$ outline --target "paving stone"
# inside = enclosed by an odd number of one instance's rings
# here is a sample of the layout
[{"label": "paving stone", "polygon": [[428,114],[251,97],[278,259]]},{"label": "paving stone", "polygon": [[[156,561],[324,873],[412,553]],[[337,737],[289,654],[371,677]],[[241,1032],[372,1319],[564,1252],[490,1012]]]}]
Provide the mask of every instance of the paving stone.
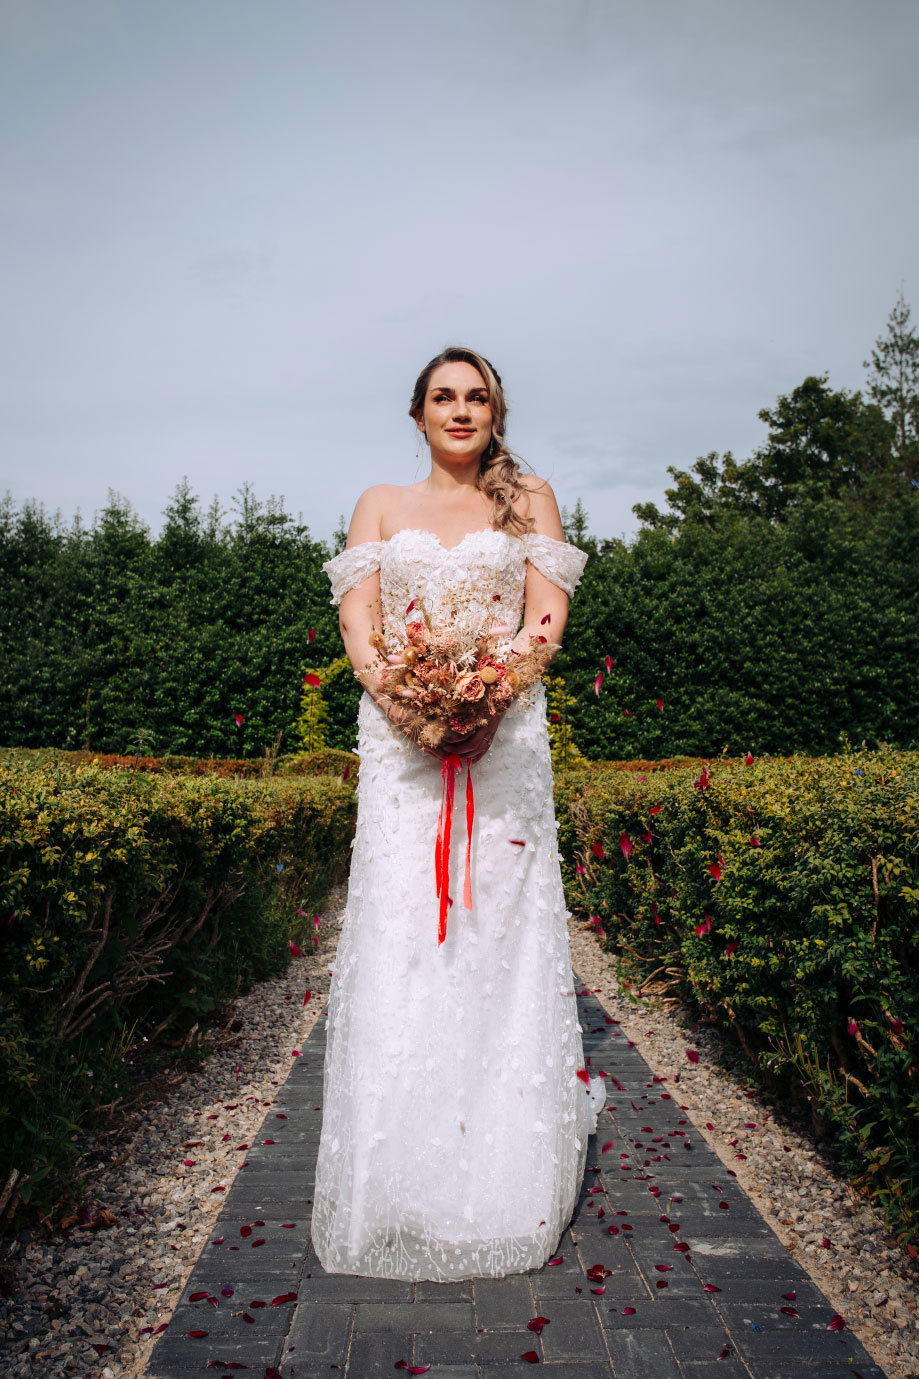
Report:
[{"label": "paving stone", "polygon": [[678,1325],[667,1328],[666,1334],[674,1353],[679,1361],[694,1361],[717,1362],[719,1354],[726,1349],[734,1350],[733,1338],[723,1324],[716,1321],[716,1325],[697,1326],[695,1325],[683,1326]]},{"label": "paving stone", "polygon": [[841,1364],[850,1357],[868,1359],[863,1347],[853,1337],[827,1330],[802,1332],[776,1326],[756,1331],[748,1327],[732,1327],[732,1337],[741,1356],[749,1362],[754,1371],[768,1364],[770,1374],[776,1362],[799,1366]]},{"label": "paving stone", "polygon": [[154,1349],[145,1374],[145,1379],[170,1379],[170,1376],[192,1373],[214,1375],[220,1373],[217,1367],[208,1368],[208,1361],[214,1359],[223,1362],[243,1363],[248,1367],[278,1365],[284,1338],[276,1336],[258,1337],[247,1335],[238,1340],[230,1337],[208,1337],[196,1340],[179,1335],[174,1336],[164,1333]]},{"label": "paving stone", "polygon": [[413,1338],[410,1331],[381,1331],[362,1335],[355,1334],[352,1340],[347,1362],[349,1372],[357,1379],[376,1379],[385,1375],[387,1379],[399,1374],[394,1366],[401,1360],[413,1364]]},{"label": "paving stone", "polygon": [[520,1355],[534,1350],[543,1362],[541,1339],[536,1333],[523,1329],[516,1331],[502,1331],[478,1334],[474,1331],[468,1334],[457,1332],[415,1334],[415,1363],[436,1366],[439,1371],[441,1365],[479,1364],[504,1365],[518,1360]]},{"label": "paving stone", "polygon": [[[560,1362],[547,1367],[547,1371],[552,1379],[616,1379],[609,1363],[574,1362],[572,1363]],[[531,1362],[508,1363],[483,1361],[479,1360],[480,1374],[487,1379],[533,1379],[533,1367]],[[451,1370],[438,1366],[436,1372],[432,1371],[431,1379],[440,1379],[440,1374],[451,1374]],[[652,1379],[646,1375],[644,1379]]]},{"label": "paving stone", "polygon": [[[749,1379],[750,1371],[732,1347],[731,1353],[722,1360],[682,1360],[681,1367],[684,1379]],[[773,1379],[774,1372],[771,1368],[767,1373],[756,1372],[756,1379]],[[854,1379],[850,1370],[846,1379]],[[800,1379],[800,1370],[794,1379]],[[825,1379],[822,1374],[819,1379]]]},{"label": "paving stone", "polygon": [[299,1300],[305,1302],[393,1303],[412,1303],[413,1284],[409,1281],[340,1274],[327,1274],[320,1269],[309,1278],[301,1278],[299,1288]]},{"label": "paving stone", "polygon": [[[207,1331],[209,1338],[241,1338],[285,1335],[289,1329],[292,1313],[292,1304],[270,1307],[272,1297],[277,1295],[268,1290],[264,1292],[251,1289],[243,1293],[238,1292],[230,1299],[220,1298],[220,1309],[215,1309],[207,1303],[182,1304],[174,1310],[169,1329],[179,1335],[186,1335],[190,1330],[201,1329]],[[251,1307],[253,1301],[265,1302],[265,1307]],[[251,1322],[247,1322],[243,1313],[252,1318]]]},{"label": "paving stone", "polygon": [[487,1331],[500,1329],[517,1330],[535,1316],[534,1301],[528,1277],[524,1274],[497,1279],[474,1279],[475,1325]]},{"label": "paving stone", "polygon": [[541,1336],[547,1363],[558,1361],[604,1361],[608,1359],[608,1352],[597,1316],[596,1307],[592,1302],[585,1306],[580,1301],[572,1302],[557,1300],[552,1304],[549,1324],[544,1327]]},{"label": "paving stone", "polygon": [[[603,1308],[598,1306],[598,1314],[602,1327],[616,1330],[649,1328],[659,1330],[689,1326],[705,1329],[721,1323],[715,1306],[709,1299],[655,1298],[636,1296]],[[634,1314],[623,1315],[624,1307],[634,1307]]]},{"label": "paving stone", "polygon": [[388,1330],[408,1330],[415,1334],[439,1332],[466,1331],[474,1335],[475,1325],[472,1305],[464,1302],[444,1303],[440,1302],[398,1303],[358,1303],[356,1310],[356,1331],[362,1334],[369,1331]]},{"label": "paving stone", "polygon": [[666,1332],[648,1329],[640,1330],[607,1332],[606,1341],[611,1357],[613,1370],[617,1379],[666,1379],[682,1379],[681,1371],[669,1343]]},{"label": "paving stone", "polygon": [[438,1283],[430,1280],[419,1280],[414,1283],[414,1301],[419,1302],[438,1302],[473,1301],[473,1289],[474,1279],[468,1279],[447,1281]]},{"label": "paving stone", "polygon": [[335,1364],[344,1371],[346,1355],[351,1338],[355,1308],[346,1304],[307,1304],[296,1308],[283,1351],[283,1359],[289,1363],[328,1367]]}]

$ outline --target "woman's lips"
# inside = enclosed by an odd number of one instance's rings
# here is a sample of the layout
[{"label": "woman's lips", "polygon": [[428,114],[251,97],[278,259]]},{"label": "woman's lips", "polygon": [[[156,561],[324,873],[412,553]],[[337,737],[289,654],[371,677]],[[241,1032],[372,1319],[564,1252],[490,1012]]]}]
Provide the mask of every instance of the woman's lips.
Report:
[{"label": "woman's lips", "polygon": [[447,428],[449,434],[452,434],[461,437],[465,437],[474,434],[474,429],[459,429]]}]

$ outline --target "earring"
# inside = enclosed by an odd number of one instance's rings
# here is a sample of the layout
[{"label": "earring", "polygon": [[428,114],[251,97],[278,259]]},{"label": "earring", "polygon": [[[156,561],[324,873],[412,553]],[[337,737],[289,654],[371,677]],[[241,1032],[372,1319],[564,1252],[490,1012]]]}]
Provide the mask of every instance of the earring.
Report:
[{"label": "earring", "polygon": [[423,429],[419,428],[418,444],[416,450],[416,461],[420,461],[422,457],[423,443],[423,438],[425,434]]}]

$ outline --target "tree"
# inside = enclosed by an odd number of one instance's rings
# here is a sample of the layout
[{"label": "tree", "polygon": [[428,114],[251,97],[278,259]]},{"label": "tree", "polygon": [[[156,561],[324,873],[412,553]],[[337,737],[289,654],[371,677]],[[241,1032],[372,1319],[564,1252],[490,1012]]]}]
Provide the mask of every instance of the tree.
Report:
[{"label": "tree", "polygon": [[877,337],[870,359],[863,362],[868,372],[868,394],[883,409],[894,428],[893,448],[902,472],[911,480],[919,478],[919,335],[910,325],[911,309],[904,299],[902,285],[888,319],[886,336]]},{"label": "tree", "polygon": [[653,503],[635,504],[631,510],[649,527],[674,534],[687,522],[716,529],[727,514],[762,517],[771,522],[785,521],[794,508],[812,500],[858,498],[875,491],[881,498],[893,470],[892,427],[878,404],[864,401],[860,392],[830,389],[826,375],[808,377],[788,395],[780,395],[773,407],[760,410],[758,416],[769,428],[768,437],[747,461],[736,461],[730,451],[720,457],[715,451],[699,458],[688,473],[668,466],[677,486],[664,490],[671,512],[662,514]]},{"label": "tree", "polygon": [[587,531],[588,515],[579,497],[572,512],[563,506],[560,513],[565,538],[570,544],[582,546],[589,540]]}]

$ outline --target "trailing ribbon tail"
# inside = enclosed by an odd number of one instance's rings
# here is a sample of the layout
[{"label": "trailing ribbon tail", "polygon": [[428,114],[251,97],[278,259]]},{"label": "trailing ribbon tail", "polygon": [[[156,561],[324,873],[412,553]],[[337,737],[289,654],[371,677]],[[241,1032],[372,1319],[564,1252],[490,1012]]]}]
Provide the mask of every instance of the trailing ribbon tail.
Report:
[{"label": "trailing ribbon tail", "polygon": [[[442,761],[442,795],[435,848],[435,868],[436,890],[439,906],[438,945],[445,940],[447,908],[451,900],[449,893],[449,864],[456,771],[462,767],[462,761],[456,754],[450,754]],[[466,817],[467,833],[463,903],[465,908],[472,909],[471,880],[471,839],[474,816],[474,801],[470,770],[467,762],[466,801]]]},{"label": "trailing ribbon tail", "polygon": [[464,891],[463,904],[466,909],[472,909],[471,878],[471,848],[472,830],[474,818],[474,801],[471,774],[471,765],[467,760],[466,797],[466,825],[467,833],[464,880]]}]

